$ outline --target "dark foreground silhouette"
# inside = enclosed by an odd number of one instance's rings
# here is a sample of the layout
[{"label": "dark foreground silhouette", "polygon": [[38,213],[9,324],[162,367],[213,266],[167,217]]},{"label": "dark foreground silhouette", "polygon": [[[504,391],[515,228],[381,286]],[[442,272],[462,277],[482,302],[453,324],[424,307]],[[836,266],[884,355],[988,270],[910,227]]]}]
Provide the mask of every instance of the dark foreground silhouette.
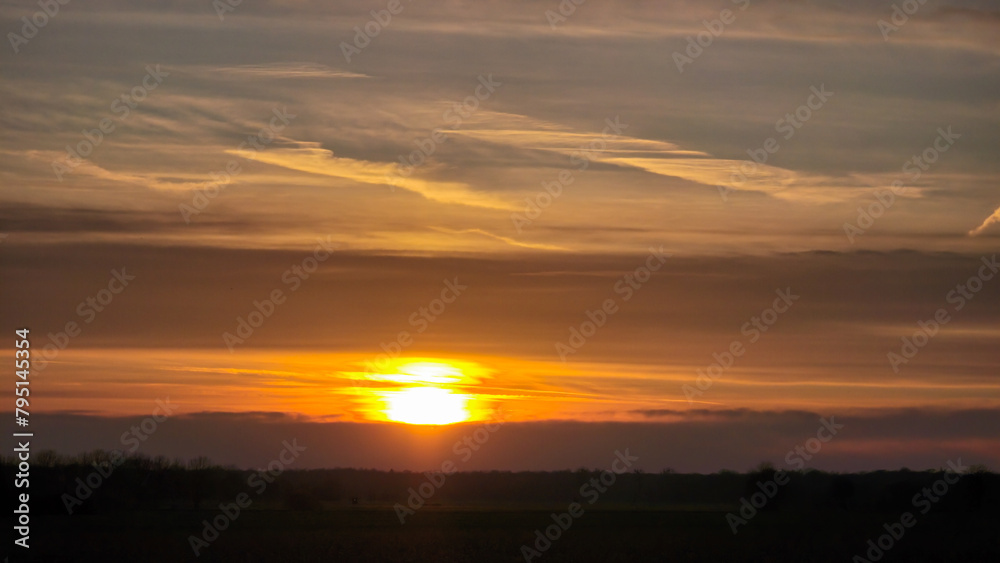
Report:
[{"label": "dark foreground silhouette", "polygon": [[[709,475],[585,470],[554,472],[476,472],[445,475],[351,469],[249,471],[213,466],[204,457],[185,463],[135,456],[113,463],[105,451],[66,459],[44,452],[31,467],[29,550],[6,544],[9,561],[109,561],[113,562],[238,561],[480,562],[735,561],[873,562],[1000,561],[1000,477],[981,468],[913,472],[906,470],[841,475],[814,471],[783,473],[765,464],[748,473],[723,472]],[[2,465],[7,499],[25,491],[14,487],[16,466],[6,457]],[[17,525],[6,511],[7,530]]]}]

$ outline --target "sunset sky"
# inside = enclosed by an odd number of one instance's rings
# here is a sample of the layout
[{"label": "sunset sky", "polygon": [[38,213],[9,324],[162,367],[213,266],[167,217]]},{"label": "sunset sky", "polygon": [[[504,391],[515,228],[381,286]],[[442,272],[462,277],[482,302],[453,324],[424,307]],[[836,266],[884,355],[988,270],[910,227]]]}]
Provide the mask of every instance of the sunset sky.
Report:
[{"label": "sunset sky", "polygon": [[32,408],[40,445],[65,452],[120,447],[118,436],[168,398],[175,410],[140,451],[250,466],[270,458],[285,438],[313,446],[302,465],[426,469],[448,457],[452,444],[501,411],[507,422],[464,469],[560,469],[599,465],[618,448],[630,447],[646,470],[744,470],[766,459],[778,465],[831,416],[846,427],[808,466],[836,470],[940,467],[949,459],[1000,466],[1000,278],[995,255],[1000,248],[1000,15],[992,1],[927,1],[904,21],[889,2],[833,1],[589,2],[552,1],[344,2],[70,2],[32,34],[26,25],[39,6],[19,0],[0,9],[0,26],[8,40],[0,59],[0,124],[0,323],[10,341],[16,328],[29,327],[35,360]]}]

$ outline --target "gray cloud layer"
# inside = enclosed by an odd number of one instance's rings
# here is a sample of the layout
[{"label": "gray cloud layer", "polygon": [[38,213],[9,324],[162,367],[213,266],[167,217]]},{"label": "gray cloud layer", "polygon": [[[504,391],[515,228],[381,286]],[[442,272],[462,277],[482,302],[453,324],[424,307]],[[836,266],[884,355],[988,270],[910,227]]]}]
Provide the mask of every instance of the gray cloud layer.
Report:
[{"label": "gray cloud layer", "polygon": [[[982,463],[995,468],[1000,461],[995,430],[1000,424],[1000,415],[995,409],[948,412],[909,410],[874,413],[862,412],[847,416],[832,413],[735,411],[688,413],[686,421],[667,423],[506,423],[468,457],[454,449],[455,443],[473,435],[480,425],[459,425],[417,432],[406,426],[303,422],[278,414],[254,413],[237,414],[207,413],[174,417],[163,422],[138,451],[151,456],[185,457],[205,455],[218,463],[249,467],[264,467],[281,448],[282,441],[294,439],[308,449],[296,466],[300,468],[345,467],[422,470],[436,469],[446,460],[459,462],[461,470],[550,470],[606,467],[615,451],[627,448],[641,459],[636,466],[649,472],[669,468],[684,472],[713,472],[721,469],[748,470],[763,461],[771,461],[777,468],[798,469],[800,458],[806,468],[839,471],[909,468],[935,470],[960,457],[964,464]],[[105,418],[71,414],[48,414],[37,417],[33,448],[76,453],[98,448],[125,450],[119,437],[141,418]],[[810,459],[789,452],[805,445],[830,418],[843,428]],[[253,440],[232,440],[236,436],[254,436]]]}]

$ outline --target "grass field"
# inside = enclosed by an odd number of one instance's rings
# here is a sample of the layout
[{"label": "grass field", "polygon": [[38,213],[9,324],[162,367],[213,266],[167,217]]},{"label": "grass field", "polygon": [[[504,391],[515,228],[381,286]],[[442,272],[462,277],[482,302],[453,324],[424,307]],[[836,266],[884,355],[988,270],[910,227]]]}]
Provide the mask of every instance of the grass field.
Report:
[{"label": "grass field", "polygon": [[[189,535],[202,533],[202,520],[214,518],[219,511],[176,511],[116,512],[93,515],[39,516],[33,523],[31,556],[37,561],[175,562],[179,561],[272,562],[505,562],[525,561],[520,548],[535,541],[535,531],[552,524],[550,514],[566,508],[554,506],[549,510],[424,507],[401,526],[391,507],[357,507],[318,511],[246,510],[196,558],[188,542]],[[882,524],[898,520],[899,513],[798,512],[782,511],[758,514],[734,536],[726,522],[725,512],[595,508],[587,511],[534,562],[633,562],[637,561],[734,562],[851,562],[854,555],[864,555],[867,541],[883,533]],[[922,517],[880,561],[933,562],[1000,561],[999,520],[993,516],[932,512]]]}]

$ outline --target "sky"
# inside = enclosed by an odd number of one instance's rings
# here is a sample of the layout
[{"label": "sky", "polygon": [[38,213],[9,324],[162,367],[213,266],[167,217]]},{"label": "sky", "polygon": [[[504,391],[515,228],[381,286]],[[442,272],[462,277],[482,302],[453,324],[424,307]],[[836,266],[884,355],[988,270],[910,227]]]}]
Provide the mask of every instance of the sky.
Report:
[{"label": "sky", "polygon": [[34,355],[31,411],[42,445],[67,453],[123,446],[119,435],[171,405],[138,451],[151,455],[199,456],[243,466],[265,463],[287,438],[315,447],[304,466],[427,469],[451,455],[450,445],[500,417],[504,422],[469,462],[467,469],[561,469],[600,465],[616,449],[630,447],[646,470],[745,470],[764,460],[779,466],[833,417],[845,427],[807,463],[812,469],[847,470],[942,467],[948,459],[999,466],[1000,361],[999,190],[1000,13],[991,2],[732,1],[692,2],[395,2],[105,2],[62,4],[54,16],[23,0],[3,4],[0,23],[8,44],[0,50],[0,292],[0,324],[6,334],[28,326]]}]

